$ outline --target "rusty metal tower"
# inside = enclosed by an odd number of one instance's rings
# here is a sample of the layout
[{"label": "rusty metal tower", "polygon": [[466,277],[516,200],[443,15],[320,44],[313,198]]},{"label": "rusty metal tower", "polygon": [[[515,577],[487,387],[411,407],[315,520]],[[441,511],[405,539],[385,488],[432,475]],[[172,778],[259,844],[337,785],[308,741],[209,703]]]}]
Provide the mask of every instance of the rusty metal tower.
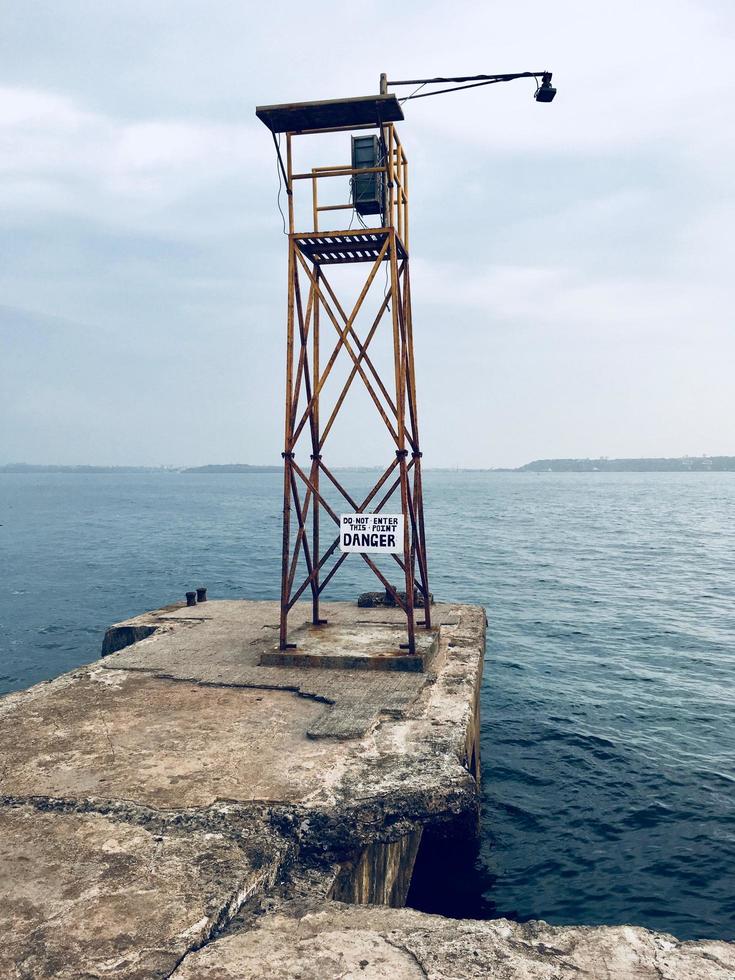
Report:
[{"label": "rusty metal tower", "polygon": [[[360,554],[406,617],[407,651],[416,654],[416,625],[431,629],[431,617],[413,341],[409,260],[409,200],[408,161],[395,124],[403,119],[402,103],[412,99],[523,79],[534,81],[536,102],[549,103],[557,96],[548,71],[391,81],[381,74],[379,96],[257,107],[256,114],[272,133],[288,203],[288,281],[280,649],[288,649],[288,613],[307,590],[312,602],[312,624],[320,627],[320,596],[350,553]],[[325,461],[325,444],[355,379],[359,375],[387,432],[393,456],[368,494],[361,501],[352,496]],[[352,132],[351,164],[322,165],[303,170],[294,167],[295,138]],[[363,264],[366,271],[351,303],[342,305],[333,287],[333,266]],[[368,350],[376,335],[387,330],[392,342],[392,368],[382,376]],[[388,269],[386,288],[379,298],[370,327],[359,336],[357,319],[375,298],[374,282],[382,266]],[[336,178],[350,178],[350,201],[341,203],[321,203],[320,187]],[[405,590],[396,589],[369,554],[385,553],[397,564]],[[339,358],[348,360],[349,373],[335,396],[328,400],[324,388]],[[339,493],[352,513],[339,515],[324,496],[325,481]],[[341,532],[322,549],[320,520],[323,511]],[[383,508],[400,488],[400,514],[382,517]],[[387,86],[417,86],[409,96],[399,101]],[[333,340],[332,327],[337,338],[326,359],[322,356],[323,333]],[[301,555],[306,569],[304,579],[296,580]],[[424,619],[416,623],[415,607],[423,607]],[[344,211],[352,214],[348,223],[335,217]],[[298,197],[307,198],[305,211],[297,208]],[[281,135],[285,135],[285,163],[281,151]],[[355,214],[361,227],[353,228]]]},{"label": "rusty metal tower", "polygon": [[[288,648],[288,613],[305,592],[311,597],[313,625],[321,625],[320,596],[349,555],[339,535],[322,540],[322,513],[339,528],[340,516],[324,496],[324,480],[338,491],[352,515],[379,515],[393,495],[400,489],[400,519],[392,522],[400,538],[390,556],[399,568],[402,588],[394,586],[376,562],[367,543],[358,552],[406,617],[407,651],[416,652],[415,626],[431,627],[414,357],[409,262],[409,216],[408,161],[394,124],[404,118],[399,100],[385,91],[384,78],[380,96],[258,107],[257,115],[272,132],[288,201],[288,279],[280,648]],[[327,463],[327,439],[357,376],[374,404],[376,422],[387,429],[394,453],[367,496],[355,499]],[[296,137],[352,132],[352,162],[317,166],[300,173],[294,166]],[[352,301],[342,304],[333,285],[333,267],[361,263],[366,273]],[[394,358],[389,376],[382,376],[368,350],[379,331],[389,330]],[[339,177],[349,179],[351,201],[337,204],[320,204],[320,186]],[[338,358],[348,358],[349,373],[336,395],[325,401],[325,387]],[[298,199],[301,188],[311,191],[305,227],[297,227]],[[377,307],[368,330],[359,337],[356,327],[357,316],[372,303]],[[371,289],[381,268],[387,268],[387,289]],[[307,571],[303,581],[295,579],[301,554]],[[359,226],[337,216],[346,212],[359,215]],[[416,624],[415,606],[423,606],[423,620]],[[285,134],[285,163],[280,151],[280,135]]]}]

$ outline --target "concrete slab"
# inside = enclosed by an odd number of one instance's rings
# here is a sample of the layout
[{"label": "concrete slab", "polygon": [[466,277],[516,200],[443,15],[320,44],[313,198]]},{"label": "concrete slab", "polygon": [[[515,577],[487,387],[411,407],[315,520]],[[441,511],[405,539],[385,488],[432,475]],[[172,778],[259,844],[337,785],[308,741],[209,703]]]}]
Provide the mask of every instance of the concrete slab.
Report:
[{"label": "concrete slab", "polygon": [[[153,634],[87,668],[0,700],[0,755],[6,760],[2,792],[9,798],[125,800],[160,809],[212,805],[222,800],[330,808],[374,798],[376,784],[398,801],[414,791],[419,812],[427,795],[453,798],[452,808],[475,805],[476,788],[468,769],[477,735],[476,710],[484,646],[485,613],[477,607],[438,606],[439,638],[436,655],[427,674],[262,667],[257,663],[264,646],[271,647],[277,623],[277,603],[206,602],[206,615],[192,621],[189,608],[166,609],[138,619],[154,626]],[[349,603],[331,603],[326,610],[337,627],[355,629],[393,628],[389,610],[361,610]]]},{"label": "concrete slab", "polygon": [[383,623],[346,625],[330,624],[317,627],[308,622],[290,633],[290,639],[294,648],[283,651],[276,645],[260,655],[260,666],[370,670],[424,672],[437,649],[439,628],[418,629],[415,636],[416,650],[413,655],[401,647],[406,645],[406,632],[399,626]]},{"label": "concrete slab", "polygon": [[[262,666],[259,658],[276,643],[278,604],[211,601],[198,607],[168,607],[117,625],[108,632],[103,661],[0,701],[0,930],[0,977],[12,980],[196,980],[399,978],[497,978],[501,980],[564,980],[568,977],[687,980],[729,980],[735,969],[732,946],[721,943],[684,943],[629,927],[589,930],[503,922],[463,922],[373,906],[350,907],[326,900],[332,895],[358,902],[402,902],[422,832],[470,827],[477,815],[479,697],[486,619],[479,606],[437,605],[438,642],[425,673]],[[347,635],[399,629],[401,610],[330,603],[324,614]]]},{"label": "concrete slab", "polygon": [[5,980],[77,980],[105,977],[138,980],[169,976],[186,952],[204,944],[250,893],[272,880],[283,856],[260,849],[256,858],[226,834],[147,820],[142,824],[110,814],[44,811],[30,805],[0,807],[0,976]]},{"label": "concrete slab", "polygon": [[332,903],[305,914],[289,907],[256,920],[251,927],[223,938],[188,956],[173,974],[172,980],[393,980],[621,980],[731,980],[735,973],[735,944],[721,942],[679,942],[673,937],[629,926],[611,927],[551,926],[543,922],[517,923],[502,919],[488,921],[454,920],[403,909],[351,906]]},{"label": "concrete slab", "polygon": [[[104,658],[105,667],[147,671],[157,676],[201,683],[289,690],[317,700],[325,706],[306,732],[312,737],[354,738],[366,733],[383,714],[394,716],[405,712],[427,683],[431,683],[439,666],[428,664],[425,675],[400,672],[383,677],[365,670],[358,674],[353,670],[273,666],[260,664],[263,654],[275,650],[279,627],[277,602],[210,601],[195,607],[167,607],[115,625],[107,631],[104,648],[112,648],[137,631],[151,631],[138,643]],[[383,626],[398,628],[405,618],[399,609],[364,610],[346,603],[323,603],[322,610],[332,627],[363,628],[367,631]],[[438,603],[433,610],[433,621],[439,629],[446,628],[445,640],[458,625],[462,609],[478,608]],[[291,614],[294,633],[309,623],[310,605],[298,603]]]},{"label": "concrete slab", "polygon": [[97,667],[37,688],[0,707],[0,756],[4,761],[3,793],[16,797],[48,797],[56,799],[122,799],[161,809],[211,805],[220,800],[297,802],[330,800],[330,787],[342,778],[349,752],[346,742],[309,740],[307,730],[323,712],[323,706],[313,699],[298,697],[291,692],[175,682],[145,673]]},{"label": "concrete slab", "polygon": [[[402,901],[423,825],[475,819],[479,797],[473,773],[478,721],[476,708],[484,649],[485,616],[479,607],[445,606],[436,610],[440,628],[436,654],[425,674],[259,666],[262,650],[273,646],[278,624],[276,603],[210,602],[193,610],[175,606],[136,618],[108,634],[107,650],[132,637],[137,642],[73,673],[0,700],[0,816],[2,907],[6,936],[0,975],[19,978],[168,978],[179,957],[206,941],[230,920],[245,897],[295,868],[312,868],[323,899],[336,883],[340,893],[364,900]],[[398,628],[400,610],[363,610],[346,603],[327,606],[331,622],[352,629]],[[170,867],[157,861],[160,836]]]}]

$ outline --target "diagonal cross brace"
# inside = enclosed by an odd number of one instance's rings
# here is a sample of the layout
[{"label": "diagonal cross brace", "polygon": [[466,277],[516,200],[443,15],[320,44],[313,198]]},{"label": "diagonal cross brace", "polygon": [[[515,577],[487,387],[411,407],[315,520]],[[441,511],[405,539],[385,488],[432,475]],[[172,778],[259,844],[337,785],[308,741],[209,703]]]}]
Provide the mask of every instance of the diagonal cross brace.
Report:
[{"label": "diagonal cross brace", "polygon": [[[287,609],[290,610],[305,590],[311,584],[339,545],[339,535],[324,554],[318,564],[310,571],[305,580],[288,602]],[[292,461],[293,468],[319,503],[325,508],[334,522],[339,526],[339,518],[306,475],[296,463]],[[389,466],[361,505],[355,509],[357,513],[362,513],[384,485],[398,464],[397,458]],[[405,611],[405,606],[396,591],[366,554],[360,553],[362,557],[380,580],[399,606]],[[372,513],[379,513],[396,490],[400,482],[399,475]],[[340,558],[320,587],[321,592],[347,556],[346,552]],[[320,461],[320,468],[324,470],[326,475],[330,474]],[[413,466],[413,460],[408,464],[407,471]],[[339,484],[334,484],[340,489]]]},{"label": "diagonal cross brace", "polygon": [[388,247],[389,240],[386,239],[350,316],[341,328],[331,308],[301,253],[296,249],[296,255],[337,332],[339,336],[338,342],[298,425],[291,439],[291,446],[295,444],[303,428],[310,416],[314,405],[342,347],[347,350],[391,435],[397,446],[399,440],[396,432],[387,416],[383,407],[355,354],[347,338],[353,322],[373,281]]}]

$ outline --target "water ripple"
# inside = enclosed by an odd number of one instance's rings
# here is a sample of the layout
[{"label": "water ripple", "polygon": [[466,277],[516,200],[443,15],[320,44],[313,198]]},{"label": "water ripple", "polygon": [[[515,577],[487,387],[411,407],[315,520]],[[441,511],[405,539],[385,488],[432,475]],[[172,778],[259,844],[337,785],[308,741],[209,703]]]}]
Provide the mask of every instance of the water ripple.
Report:
[{"label": "water ripple", "polygon": [[[735,937],[735,687],[735,474],[543,474],[427,473],[425,481],[432,587],[438,597],[482,603],[489,615],[487,660],[482,694],[483,832],[474,866],[460,876],[454,863],[448,868],[448,894],[464,890],[463,914],[592,924],[634,922],[689,938]],[[110,623],[182,597],[185,590],[206,583],[211,596],[277,598],[281,478],[277,475],[32,475],[0,474],[0,665],[0,694],[48,678],[97,657],[103,631]],[[334,598],[350,598],[373,583],[369,570],[349,561],[334,582]],[[368,489],[373,473],[344,474],[355,493]]]}]

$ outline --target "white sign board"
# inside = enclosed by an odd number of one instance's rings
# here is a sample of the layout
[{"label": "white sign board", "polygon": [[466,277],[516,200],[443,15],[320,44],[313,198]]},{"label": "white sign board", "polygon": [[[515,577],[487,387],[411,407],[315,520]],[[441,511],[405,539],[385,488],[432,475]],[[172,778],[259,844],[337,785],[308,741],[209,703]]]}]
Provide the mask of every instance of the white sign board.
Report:
[{"label": "white sign board", "polygon": [[404,518],[402,514],[397,515],[381,514],[341,514],[340,519],[340,551],[350,553],[403,553]]}]

